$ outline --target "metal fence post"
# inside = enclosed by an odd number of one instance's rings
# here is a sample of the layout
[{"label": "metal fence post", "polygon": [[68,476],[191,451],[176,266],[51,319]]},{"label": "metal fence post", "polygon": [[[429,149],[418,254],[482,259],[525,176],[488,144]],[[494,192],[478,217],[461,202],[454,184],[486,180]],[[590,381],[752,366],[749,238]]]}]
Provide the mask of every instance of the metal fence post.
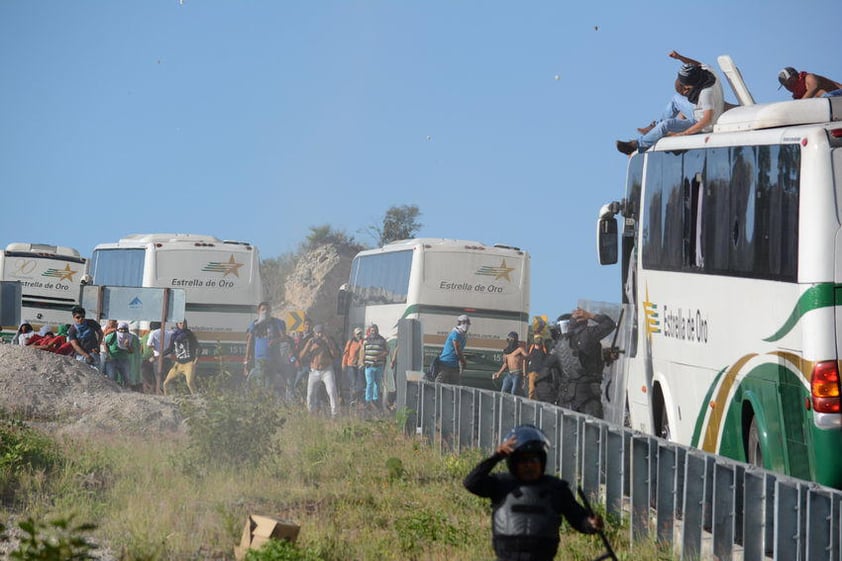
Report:
[{"label": "metal fence post", "polygon": [[730,561],[733,557],[733,550],[735,533],[734,528],[734,515],[736,502],[735,493],[735,484],[736,478],[734,465],[717,464],[714,469],[714,488],[712,508],[712,520],[713,552],[717,559],[724,561]]},{"label": "metal fence post", "polygon": [[642,435],[632,438],[631,457],[631,523],[630,530],[632,543],[649,537],[649,520],[651,493],[650,489],[651,459],[651,453],[650,438]]}]

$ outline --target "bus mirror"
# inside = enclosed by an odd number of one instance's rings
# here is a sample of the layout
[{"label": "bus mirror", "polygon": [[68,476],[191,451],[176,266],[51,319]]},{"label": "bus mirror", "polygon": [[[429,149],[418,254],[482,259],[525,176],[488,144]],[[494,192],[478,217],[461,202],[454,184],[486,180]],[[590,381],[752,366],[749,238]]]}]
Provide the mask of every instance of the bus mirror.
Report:
[{"label": "bus mirror", "polygon": [[337,303],[337,315],[346,315],[350,304],[350,294],[347,290],[346,285],[344,285],[339,288]]},{"label": "bus mirror", "polygon": [[613,216],[609,217],[600,218],[598,222],[598,249],[599,263],[602,265],[616,264],[618,260],[618,228],[616,219]]}]

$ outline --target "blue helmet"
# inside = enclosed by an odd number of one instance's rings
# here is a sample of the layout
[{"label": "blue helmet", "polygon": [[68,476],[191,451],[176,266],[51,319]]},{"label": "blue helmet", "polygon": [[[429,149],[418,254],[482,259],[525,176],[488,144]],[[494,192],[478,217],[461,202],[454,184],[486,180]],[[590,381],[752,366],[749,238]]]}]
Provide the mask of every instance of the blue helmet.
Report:
[{"label": "blue helmet", "polygon": [[514,428],[507,434],[505,440],[514,436],[516,441],[514,451],[506,458],[509,471],[513,471],[514,466],[518,459],[518,455],[530,453],[539,455],[542,465],[546,467],[547,453],[550,444],[549,440],[543,432],[532,424],[525,424]]}]

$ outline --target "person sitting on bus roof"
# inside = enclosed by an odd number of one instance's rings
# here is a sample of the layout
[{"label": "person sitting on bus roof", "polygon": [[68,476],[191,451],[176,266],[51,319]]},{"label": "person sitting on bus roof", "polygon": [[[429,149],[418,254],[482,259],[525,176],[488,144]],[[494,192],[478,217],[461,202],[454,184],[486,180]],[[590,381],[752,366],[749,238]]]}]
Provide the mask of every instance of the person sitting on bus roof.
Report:
[{"label": "person sitting on bus roof", "polygon": [[616,146],[619,151],[628,155],[648,149],[665,136],[681,136],[711,131],[714,123],[725,109],[724,95],[721,84],[716,75],[710,67],[673,51],[667,55],[684,63],[679,72],[674,85],[677,96],[673,97],[662,115],[660,120],[638,130],[642,135],[635,140],[626,141],[616,140]]},{"label": "person sitting on bus roof", "polygon": [[835,97],[842,96],[842,83],[837,82],[823,76],[803,71],[800,72],[792,67],[785,67],[778,73],[779,89],[782,87],[792,93],[792,99],[807,99],[817,97]]},{"label": "person sitting on bus roof", "polygon": [[464,314],[457,317],[457,324],[451,331],[448,336],[439,357],[439,369],[435,381],[439,383],[461,384],[461,375],[466,365],[466,361],[464,355],[464,350],[467,338],[467,333],[471,324],[470,318]]}]

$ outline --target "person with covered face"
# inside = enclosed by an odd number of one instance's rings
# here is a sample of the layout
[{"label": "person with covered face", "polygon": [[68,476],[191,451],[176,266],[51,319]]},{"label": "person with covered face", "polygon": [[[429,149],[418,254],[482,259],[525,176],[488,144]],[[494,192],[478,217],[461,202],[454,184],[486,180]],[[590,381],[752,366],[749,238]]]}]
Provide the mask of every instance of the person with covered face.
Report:
[{"label": "person with covered face", "polygon": [[452,329],[447,338],[439,357],[439,369],[435,379],[437,383],[457,384],[461,384],[461,375],[466,365],[464,350],[467,340],[467,334],[471,324],[469,316],[463,314],[457,317],[456,326]]},{"label": "person with covered face", "polygon": [[308,411],[313,414],[316,410],[316,391],[319,384],[324,384],[330,404],[331,416],[335,418],[338,414],[338,395],[333,362],[340,355],[331,338],[324,333],[324,327],[318,323],[313,329],[312,336],[305,345],[300,354],[302,362],[306,356],[310,370],[307,387],[306,402]]},{"label": "person with covered face", "polygon": [[[545,473],[549,441],[542,431],[533,425],[521,425],[511,430],[492,456],[481,461],[465,478],[463,484],[468,491],[478,496],[490,499],[492,508],[492,545],[498,561],[551,561],[557,553],[560,541],[559,532],[563,516],[576,531],[587,534],[595,533],[603,528],[602,517],[592,515],[577,502],[567,482],[557,477]],[[497,464],[504,459],[509,471],[491,473]]]},{"label": "person with covered face", "polygon": [[637,139],[626,141],[618,140],[615,145],[619,151],[628,155],[644,151],[665,136],[681,136],[712,131],[713,125],[726,108],[721,83],[711,67],[673,51],[668,56],[683,63],[674,83],[675,93],[658,120],[645,127],[638,129],[641,134]]},{"label": "person with covered face", "polygon": [[783,87],[791,93],[793,99],[808,99],[818,97],[837,97],[842,96],[842,83],[833,80],[824,76],[804,71],[799,71],[792,67],[785,67],[778,73],[779,88]]},{"label": "person with covered face", "polygon": [[515,396],[520,394],[523,381],[525,362],[528,355],[520,344],[518,333],[514,331],[508,333],[506,340],[507,344],[503,351],[503,360],[501,365],[497,372],[492,375],[492,379],[498,379],[505,371],[506,373],[503,379],[501,391],[504,393],[510,393]]}]

